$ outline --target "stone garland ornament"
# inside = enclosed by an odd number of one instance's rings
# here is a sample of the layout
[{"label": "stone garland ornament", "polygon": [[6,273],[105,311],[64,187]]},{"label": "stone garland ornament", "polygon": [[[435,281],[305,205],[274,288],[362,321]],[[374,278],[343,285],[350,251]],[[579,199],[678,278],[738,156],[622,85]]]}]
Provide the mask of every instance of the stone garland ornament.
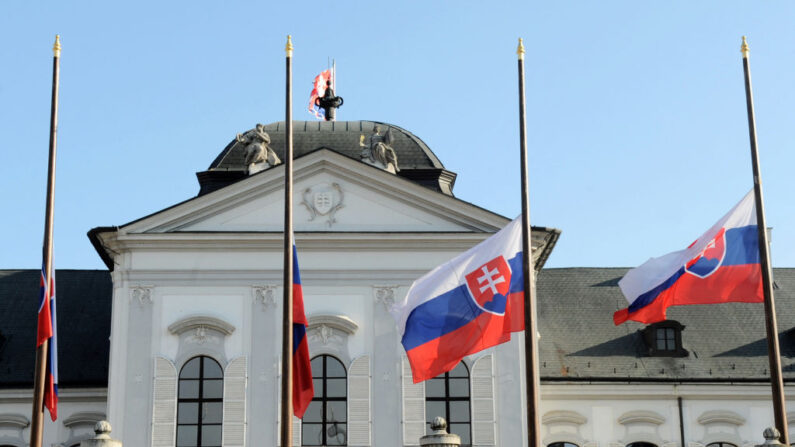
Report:
[{"label": "stone garland ornament", "polygon": [[153,302],[152,295],[152,291],[153,287],[149,286],[136,286],[131,288],[130,292],[130,296],[132,301],[137,301],[140,306],[142,307],[147,304],[151,304]]},{"label": "stone garland ornament", "polygon": [[396,299],[396,289],[400,286],[394,285],[380,285],[376,286],[373,286],[374,292],[374,297],[376,302],[382,304],[387,312],[391,311],[391,310],[395,303]]},{"label": "stone garland ornament", "polygon": [[267,310],[269,308],[275,308],[277,303],[276,302],[276,295],[275,293],[277,286],[273,285],[266,285],[262,286],[252,286],[255,301],[261,301],[263,310]]},{"label": "stone garland ornament", "polygon": [[314,220],[317,216],[328,216],[326,224],[330,227],[336,222],[335,216],[336,212],[344,206],[343,202],[344,196],[341,186],[337,183],[322,183],[305,189],[302,195],[303,198],[302,203],[308,210],[310,214],[310,221]]}]

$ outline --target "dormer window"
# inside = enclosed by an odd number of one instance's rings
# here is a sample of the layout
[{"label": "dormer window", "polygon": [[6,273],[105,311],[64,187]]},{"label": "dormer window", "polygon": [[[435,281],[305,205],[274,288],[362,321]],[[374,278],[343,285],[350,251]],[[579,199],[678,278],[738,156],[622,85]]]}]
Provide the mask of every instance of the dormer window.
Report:
[{"label": "dormer window", "polygon": [[676,321],[670,320],[666,320],[648,326],[641,331],[650,356],[685,357],[690,353],[682,347],[682,340],[681,333],[685,326]]}]

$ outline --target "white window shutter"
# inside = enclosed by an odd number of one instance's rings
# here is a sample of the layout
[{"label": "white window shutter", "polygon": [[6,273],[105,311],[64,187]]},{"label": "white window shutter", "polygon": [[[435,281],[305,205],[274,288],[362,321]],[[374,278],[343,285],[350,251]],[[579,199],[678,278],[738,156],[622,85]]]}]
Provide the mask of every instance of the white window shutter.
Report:
[{"label": "white window shutter", "polygon": [[346,445],[360,447],[367,447],[371,445],[371,420],[370,397],[370,369],[369,356],[362,356],[352,362],[349,369],[348,380],[348,441]]},{"label": "white window shutter", "polygon": [[473,444],[479,446],[492,446],[496,445],[496,431],[494,399],[493,355],[489,354],[482,357],[476,361],[472,367],[471,377],[472,421],[472,426]]},{"label": "white window shutter", "polygon": [[246,396],[247,374],[247,361],[246,357],[237,357],[228,363],[224,376],[223,407],[223,426],[222,431],[223,441],[222,445],[225,447],[243,447],[245,443],[246,417]]},{"label": "white window shutter", "polygon": [[175,445],[177,402],[177,371],[172,362],[162,357],[155,357],[153,391],[152,443],[152,447],[170,447]]},{"label": "white window shutter", "polygon": [[419,445],[419,438],[425,435],[426,428],[425,415],[425,386],[424,382],[417,384],[413,383],[411,368],[407,358],[404,357],[402,361],[402,385],[403,407],[403,445]]}]

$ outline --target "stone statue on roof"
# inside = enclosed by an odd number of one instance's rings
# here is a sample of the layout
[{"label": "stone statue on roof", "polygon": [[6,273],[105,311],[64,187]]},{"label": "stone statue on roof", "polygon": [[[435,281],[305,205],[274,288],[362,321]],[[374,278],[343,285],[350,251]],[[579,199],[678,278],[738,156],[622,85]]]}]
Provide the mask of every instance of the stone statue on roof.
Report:
[{"label": "stone statue on roof", "polygon": [[243,134],[237,134],[236,139],[239,143],[246,145],[244,162],[246,166],[248,175],[259,172],[281,163],[281,161],[274,151],[268,145],[271,141],[269,136],[264,130],[264,125],[258,123],[254,129],[250,130]]},{"label": "stone statue on roof", "polygon": [[392,146],[394,139],[390,128],[387,129],[384,135],[381,135],[379,126],[376,124],[373,129],[373,133],[369,138],[368,144],[365,144],[365,138],[363,134],[360,139],[360,145],[362,148],[361,157],[364,162],[380,167],[394,174],[399,171],[397,156]]}]

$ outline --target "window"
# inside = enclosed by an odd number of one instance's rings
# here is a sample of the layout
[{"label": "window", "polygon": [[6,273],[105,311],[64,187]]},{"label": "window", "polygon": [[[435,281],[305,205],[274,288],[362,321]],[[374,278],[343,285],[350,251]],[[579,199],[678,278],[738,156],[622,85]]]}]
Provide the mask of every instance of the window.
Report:
[{"label": "window", "polygon": [[212,358],[205,356],[200,356],[189,360],[183,367],[179,375],[177,426],[177,447],[221,447],[223,396],[223,372],[221,366]]},{"label": "window", "polygon": [[735,444],[726,442],[712,442],[714,443],[707,444],[707,446],[705,447],[738,447]]},{"label": "window", "polygon": [[462,445],[471,445],[471,424],[469,372],[462,361],[452,370],[427,381],[425,386],[426,398],[426,430],[430,433],[430,424],[436,416],[441,416],[447,420],[449,432],[460,436]]},{"label": "window", "polygon": [[347,377],[345,368],[340,361],[330,355],[322,355],[312,359],[311,364],[313,374],[314,396],[304,416],[302,426],[302,446],[347,446]]},{"label": "window", "polygon": [[682,347],[682,332],[685,326],[676,321],[670,320],[659,322],[645,327],[641,332],[650,356],[675,357],[687,357],[690,353]]},{"label": "window", "polygon": [[546,447],[579,447],[577,444],[568,442],[556,442],[552,443],[551,443]]},{"label": "window", "polygon": [[626,445],[626,447],[657,447],[657,445],[649,442],[644,442],[640,441],[642,442],[634,442]]}]

